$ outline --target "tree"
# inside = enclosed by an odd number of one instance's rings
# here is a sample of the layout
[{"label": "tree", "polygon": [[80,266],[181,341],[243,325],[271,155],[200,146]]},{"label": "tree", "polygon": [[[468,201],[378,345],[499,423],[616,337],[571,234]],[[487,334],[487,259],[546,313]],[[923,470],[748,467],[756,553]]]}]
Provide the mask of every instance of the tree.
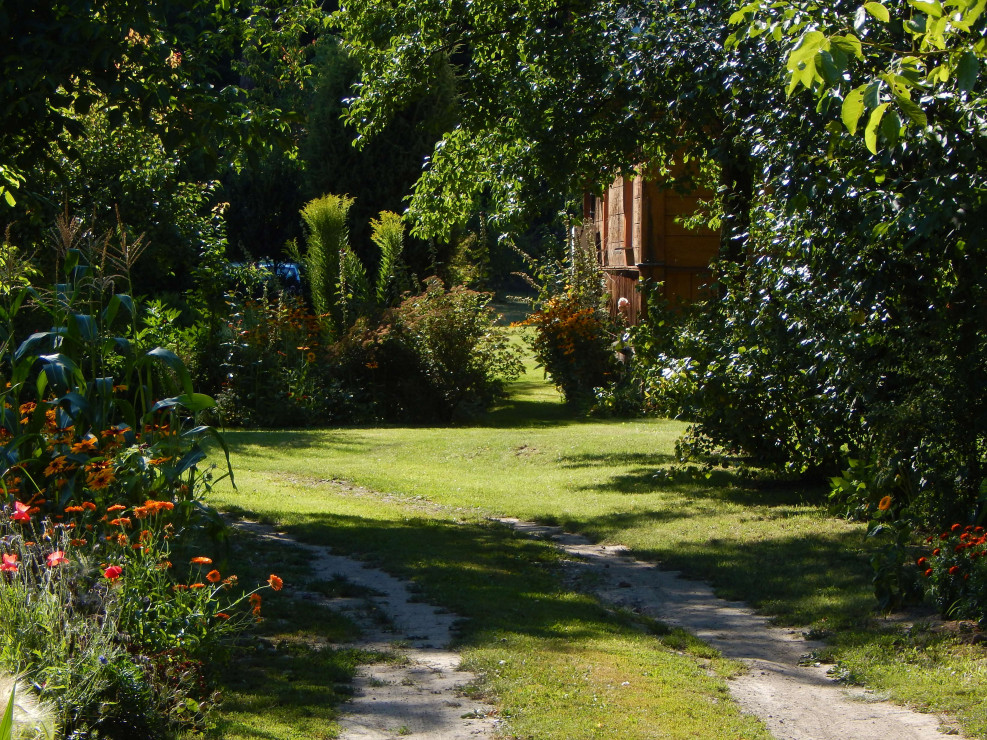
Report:
[{"label": "tree", "polygon": [[265,69],[284,82],[297,82],[309,73],[304,41],[326,21],[317,0],[290,0],[263,4],[240,0],[174,0],[167,2],[124,0],[62,0],[52,3],[27,3],[5,0],[0,3],[0,46],[3,50],[5,78],[0,91],[0,192],[11,206],[30,166],[51,156],[49,146],[63,131],[77,137],[83,130],[81,119],[95,106],[105,107],[112,127],[128,120],[141,127],[152,127],[170,150],[182,146],[214,154],[220,146],[248,147],[286,128],[292,117],[286,112],[244,94],[240,79]]},{"label": "tree", "polygon": [[438,4],[406,0],[388,5],[362,0],[347,4],[336,17],[348,49],[364,70],[347,114],[363,142],[378,134],[398,110],[441,80],[454,80],[457,105],[418,182],[410,208],[418,234],[447,235],[455,223],[464,221],[482,197],[490,206],[494,225],[529,215],[543,192],[575,193],[598,185],[645,162],[659,168],[673,157],[692,163],[685,178],[698,176],[699,161],[717,162],[728,218],[728,244],[741,243],[752,191],[749,150],[739,125],[759,103],[762,92],[775,93],[762,77],[775,73],[771,65],[749,60],[745,90],[735,85],[736,59],[747,55],[746,45],[728,53],[722,45],[729,33],[727,4],[599,0],[504,0],[483,4],[461,1]]}]

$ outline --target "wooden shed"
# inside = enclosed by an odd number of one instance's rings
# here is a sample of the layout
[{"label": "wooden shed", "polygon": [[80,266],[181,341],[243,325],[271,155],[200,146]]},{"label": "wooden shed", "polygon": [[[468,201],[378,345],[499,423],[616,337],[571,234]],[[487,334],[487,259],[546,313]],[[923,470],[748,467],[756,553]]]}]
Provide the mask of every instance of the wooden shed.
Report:
[{"label": "wooden shed", "polygon": [[642,304],[642,295],[636,288],[643,279],[662,283],[661,293],[672,303],[697,300],[711,281],[710,263],[720,250],[720,232],[708,228],[688,229],[677,221],[694,213],[701,197],[709,197],[709,193],[699,192],[693,195],[682,195],[655,182],[638,177],[620,177],[609,186],[602,197],[587,195],[584,199],[584,223],[591,225],[599,262],[606,276],[613,312],[622,297],[629,301],[627,316],[633,324],[646,309]]}]

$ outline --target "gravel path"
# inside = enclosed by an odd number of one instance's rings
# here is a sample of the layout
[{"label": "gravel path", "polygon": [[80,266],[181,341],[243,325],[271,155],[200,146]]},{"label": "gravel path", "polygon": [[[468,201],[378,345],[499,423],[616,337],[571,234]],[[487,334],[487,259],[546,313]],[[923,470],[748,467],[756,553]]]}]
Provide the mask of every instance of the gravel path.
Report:
[{"label": "gravel path", "polygon": [[[504,517],[495,520],[531,537],[549,540],[572,557],[567,567],[592,575],[596,595],[607,603],[632,610],[685,629],[718,649],[724,656],[742,661],[749,671],[729,682],[731,694],[743,710],[759,717],[778,740],[933,740],[946,737],[963,739],[938,716],[918,713],[882,700],[869,691],[844,686],[828,675],[825,667],[805,659],[824,644],[810,641],[795,631],[776,628],[742,604],[718,599],[707,584],[680,578],[678,574],[632,558],[623,546],[595,545],[583,537],[551,527]],[[428,740],[477,740],[496,737],[495,709],[464,697],[463,688],[477,677],[459,669],[460,656],[449,648],[457,616],[418,600],[405,582],[356,560],[332,554],[329,548],[301,544],[267,526],[242,521],[235,526],[264,538],[300,547],[310,553],[315,577],[330,580],[338,576],[375,594],[369,598],[332,598],[308,594],[359,623],[364,639],[351,646],[393,654],[396,660],[361,668],[355,680],[355,698],[342,709],[343,740],[384,740],[406,736]],[[718,737],[712,727],[709,738]]]},{"label": "gravel path", "polygon": [[705,583],[681,579],[678,573],[661,570],[652,564],[632,559],[624,547],[595,545],[583,537],[563,532],[560,528],[543,526],[510,518],[497,520],[529,536],[549,540],[576,559],[570,566],[591,570],[601,585],[594,590],[599,597],[612,605],[625,607],[686,630],[718,649],[724,656],[740,660],[749,667],[747,673],[728,682],[732,696],[745,711],[759,717],[778,740],[931,740],[944,737],[961,738],[954,728],[945,727],[940,716],[919,713],[881,700],[869,691],[844,686],[828,675],[825,667],[804,659],[824,644],[806,640],[795,631],[770,627],[768,621],[740,603],[719,600]]},{"label": "gravel path", "polygon": [[370,598],[330,598],[315,594],[305,594],[358,623],[363,634],[359,643],[340,645],[391,654],[394,659],[384,663],[361,666],[354,681],[354,698],[342,708],[343,740],[388,740],[393,738],[410,737],[422,740],[476,740],[493,737],[496,722],[493,707],[464,697],[462,688],[477,677],[459,669],[460,655],[448,649],[458,617],[442,609],[419,601],[409,589],[408,583],[354,559],[333,554],[329,548],[302,544],[270,527],[250,522],[239,522],[235,526],[256,536],[301,548],[310,554],[314,577],[328,581],[340,576],[351,584],[373,591]]}]

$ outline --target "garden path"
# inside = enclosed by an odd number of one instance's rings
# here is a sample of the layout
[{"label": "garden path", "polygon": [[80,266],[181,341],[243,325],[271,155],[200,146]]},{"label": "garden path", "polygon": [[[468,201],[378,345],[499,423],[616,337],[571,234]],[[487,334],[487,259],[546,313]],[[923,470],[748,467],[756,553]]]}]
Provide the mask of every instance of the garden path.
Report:
[{"label": "garden path", "polygon": [[927,740],[962,737],[937,715],[919,713],[888,702],[866,690],[846,687],[828,674],[826,667],[811,659],[812,652],[823,648],[823,643],[810,641],[794,630],[770,627],[767,620],[742,604],[718,599],[706,583],[681,579],[678,574],[632,558],[623,546],[595,545],[583,537],[565,532],[561,529],[503,517],[497,520],[529,536],[550,540],[573,558],[566,565],[577,573],[581,570],[592,572],[595,593],[605,602],[641,613],[673,626],[680,626],[719,650],[726,657],[742,661],[748,668],[748,672],[728,682],[732,697],[746,712],[758,716],[778,740]]},{"label": "garden path", "polygon": [[341,646],[389,654],[392,658],[386,662],[361,666],[354,681],[354,698],[342,708],[342,740],[387,740],[406,736],[424,740],[479,740],[492,737],[496,722],[492,707],[465,697],[462,688],[477,677],[459,669],[460,654],[448,649],[458,616],[419,600],[412,592],[408,583],[355,559],[333,554],[329,548],[300,543],[271,527],[254,522],[238,521],[235,526],[258,537],[303,549],[310,554],[315,579],[330,581],[336,576],[373,594],[365,598],[333,598],[314,593],[301,594],[347,616],[359,625],[363,634],[359,642]]}]

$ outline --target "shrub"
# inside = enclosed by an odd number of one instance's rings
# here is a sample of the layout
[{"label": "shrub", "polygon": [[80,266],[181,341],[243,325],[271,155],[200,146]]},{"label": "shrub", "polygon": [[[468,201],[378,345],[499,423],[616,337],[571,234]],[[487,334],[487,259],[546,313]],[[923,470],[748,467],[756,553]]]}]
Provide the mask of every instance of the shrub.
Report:
[{"label": "shrub", "polygon": [[546,299],[539,310],[531,314],[524,324],[533,328],[534,334],[528,341],[539,364],[552,379],[568,403],[589,403],[594,399],[596,389],[604,388],[613,383],[618,374],[618,365],[613,347],[615,339],[613,326],[608,317],[598,305],[588,303],[572,291]]},{"label": "shrub", "polygon": [[945,617],[975,619],[987,624],[987,535],[983,526],[953,524],[949,529],[936,536],[929,537],[925,543],[934,547],[929,554],[918,559],[917,566],[926,579],[928,594]]}]

